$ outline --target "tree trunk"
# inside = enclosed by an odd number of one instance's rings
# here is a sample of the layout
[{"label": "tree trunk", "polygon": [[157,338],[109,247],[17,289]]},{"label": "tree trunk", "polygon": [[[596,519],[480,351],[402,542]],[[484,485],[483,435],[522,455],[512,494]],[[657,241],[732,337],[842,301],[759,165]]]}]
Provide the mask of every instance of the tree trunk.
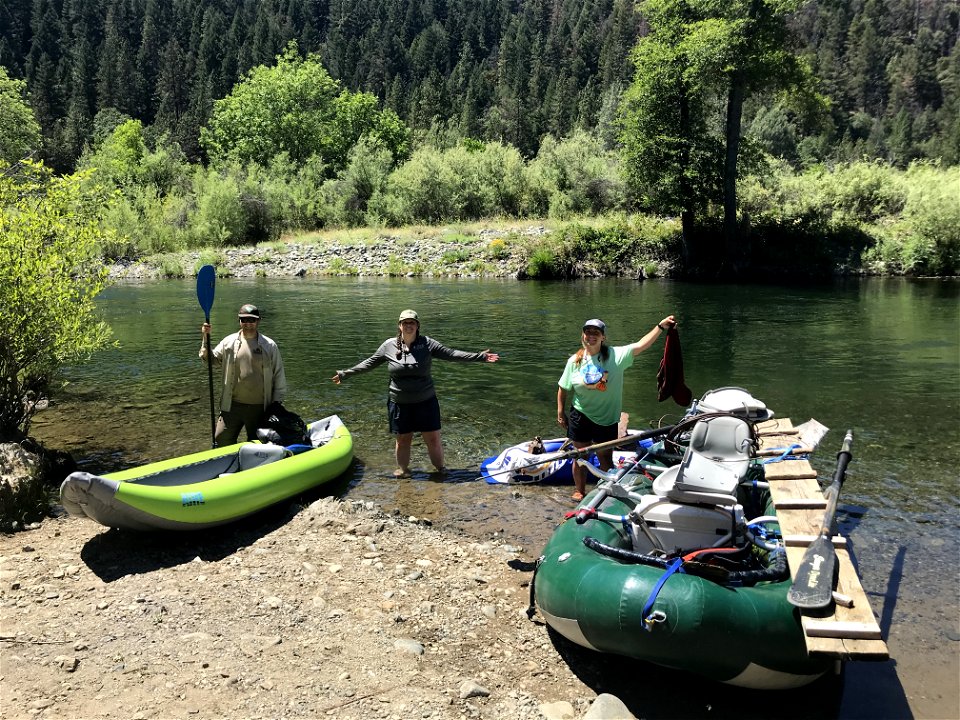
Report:
[{"label": "tree trunk", "polygon": [[731,76],[726,119],[726,151],[723,182],[724,188],[724,215],[725,265],[735,270],[741,265],[742,256],[739,239],[737,216],[738,203],[737,196],[737,170],[743,106],[746,90],[746,77],[742,71],[737,71]]},{"label": "tree trunk", "polygon": [[695,216],[694,205],[694,195],[686,169],[689,167],[690,147],[691,138],[689,101],[685,91],[681,89],[679,102],[680,137],[684,138],[680,154],[681,179],[680,177],[682,244],[684,263],[688,271],[698,264],[698,254],[696,250],[694,235]]}]

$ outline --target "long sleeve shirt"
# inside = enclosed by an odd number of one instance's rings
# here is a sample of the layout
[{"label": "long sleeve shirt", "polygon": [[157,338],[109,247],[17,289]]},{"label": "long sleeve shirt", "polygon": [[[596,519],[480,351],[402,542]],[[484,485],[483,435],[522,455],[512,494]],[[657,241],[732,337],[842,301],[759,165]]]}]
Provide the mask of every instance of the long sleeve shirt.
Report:
[{"label": "long sleeve shirt", "polygon": [[467,362],[474,361],[485,361],[488,354],[483,352],[473,353],[448,348],[430,337],[419,335],[411,345],[399,351],[395,337],[385,340],[374,354],[351,368],[337,371],[341,378],[369,371],[387,362],[390,380],[389,396],[392,401],[402,404],[421,402],[431,398],[436,394],[431,372],[432,359]]}]

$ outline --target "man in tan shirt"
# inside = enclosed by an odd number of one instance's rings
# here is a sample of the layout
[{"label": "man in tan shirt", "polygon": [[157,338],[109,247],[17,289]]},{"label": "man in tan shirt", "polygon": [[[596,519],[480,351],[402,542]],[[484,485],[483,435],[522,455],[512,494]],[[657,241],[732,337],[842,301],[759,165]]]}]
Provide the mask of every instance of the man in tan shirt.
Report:
[{"label": "man in tan shirt", "polygon": [[[247,440],[254,440],[265,408],[273,402],[282,402],[286,394],[286,382],[283,362],[279,349],[273,340],[259,332],[260,311],[254,304],[244,304],[239,311],[240,330],[224,338],[212,351],[213,363],[223,368],[220,412],[215,432],[215,440],[217,447],[236,443],[241,428],[246,428]],[[204,336],[199,355],[206,362],[206,337],[211,331],[211,326],[205,322],[200,329]]]}]

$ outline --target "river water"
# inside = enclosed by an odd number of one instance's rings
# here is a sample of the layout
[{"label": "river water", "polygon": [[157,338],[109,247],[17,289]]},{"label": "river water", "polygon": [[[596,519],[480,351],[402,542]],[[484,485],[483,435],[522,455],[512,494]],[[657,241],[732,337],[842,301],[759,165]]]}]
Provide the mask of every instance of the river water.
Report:
[{"label": "river water", "polygon": [[[831,428],[812,463],[827,477],[846,428],[855,431],[854,457],[842,493],[841,528],[852,541],[864,583],[893,651],[942,659],[954,677],[933,707],[943,707],[944,717],[960,717],[957,682],[958,630],[958,505],[960,445],[960,282],[953,280],[853,279],[815,287],[699,285],[667,281],[590,280],[558,283],[479,280],[380,278],[274,279],[218,280],[211,320],[216,340],[235,329],[239,305],[251,301],[262,309],[261,331],[280,344],[290,389],[285,405],[308,420],[337,412],[354,433],[356,463],[330,491],[348,498],[362,498],[473,536],[505,538],[533,559],[570,503],[570,487],[492,486],[477,478],[480,461],[519,441],[558,435],[555,417],[556,384],[567,356],[578,348],[580,325],[588,318],[603,318],[611,345],[635,342],[668,313],[678,316],[687,384],[697,397],[712,387],[743,386],[795,425],[812,417]],[[37,416],[32,434],[49,446],[70,451],[85,469],[99,473],[202,449],[210,445],[210,411],[206,367],[197,359],[202,318],[193,280],[119,284],[102,293],[98,305],[120,343],[65,373],[70,383],[51,408]],[[421,314],[422,332],[455,349],[499,351],[500,363],[434,363],[449,476],[432,476],[424,447],[415,440],[412,480],[394,480],[393,444],[385,419],[387,373],[383,367],[335,386],[330,376],[366,357],[395,332],[398,313],[409,306]],[[628,370],[623,403],[633,429],[678,420],[685,408],[656,400],[656,374],[663,346],[659,341]],[[862,712],[886,706],[910,712],[895,660],[848,672],[846,693],[880,672],[897,680],[896,696],[842,704],[843,717],[904,717],[908,715]]]}]

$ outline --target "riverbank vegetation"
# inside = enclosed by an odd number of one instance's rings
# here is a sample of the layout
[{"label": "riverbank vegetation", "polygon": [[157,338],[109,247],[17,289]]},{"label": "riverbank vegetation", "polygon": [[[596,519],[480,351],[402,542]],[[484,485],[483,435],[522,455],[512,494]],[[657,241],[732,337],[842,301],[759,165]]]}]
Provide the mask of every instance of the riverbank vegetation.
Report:
[{"label": "riverbank vegetation", "polygon": [[[176,253],[287,242],[362,227],[393,234],[411,226],[547,220],[550,234],[511,238],[511,252],[523,254],[523,276],[550,278],[632,273],[736,279],[778,276],[822,277],[837,272],[960,274],[960,128],[960,53],[957,49],[960,9],[956,4],[881,0],[844,9],[789,0],[717,4],[686,0],[549,4],[534,0],[511,10],[492,3],[401,2],[404,12],[354,0],[327,9],[300,2],[214,7],[195,2],[133,4],[37,1],[18,6],[0,32],[0,103],[0,151],[6,175],[17,176],[23,155],[36,154],[63,174],[77,172],[77,197],[102,201],[98,250],[105,262],[153,257],[176,274]],[[506,249],[483,247],[487,259]]]},{"label": "riverbank vegetation", "polygon": [[[535,239],[512,238],[526,256],[527,276],[556,278],[623,274],[626,256],[635,255],[679,273],[684,269],[679,217],[639,211],[631,202],[618,156],[585,131],[562,140],[546,139],[536,157],[525,161],[515,149],[496,143],[441,141],[415,149],[406,161],[394,165],[389,152],[361,139],[347,154],[343,171],[332,176],[310,163],[292,170],[288,164],[230,163],[204,167],[187,162],[174,147],[158,142],[151,147],[140,123],[128,119],[80,162],[90,173],[90,185],[113,190],[105,209],[106,224],[116,231],[100,247],[107,261],[296,239],[310,239],[312,231],[327,230],[320,238],[336,236],[336,229],[363,228],[416,239],[419,226],[485,222],[493,227],[523,219],[546,218],[553,232]],[[902,170],[880,161],[820,166],[800,171],[768,157],[763,174],[750,174],[740,183],[740,235],[755,268],[796,268],[797,275],[824,276],[839,270],[885,274],[949,275],[960,272],[960,210],[957,169],[919,161]],[[721,262],[723,255],[721,203],[707,203],[690,241],[699,244],[702,267]]]}]

